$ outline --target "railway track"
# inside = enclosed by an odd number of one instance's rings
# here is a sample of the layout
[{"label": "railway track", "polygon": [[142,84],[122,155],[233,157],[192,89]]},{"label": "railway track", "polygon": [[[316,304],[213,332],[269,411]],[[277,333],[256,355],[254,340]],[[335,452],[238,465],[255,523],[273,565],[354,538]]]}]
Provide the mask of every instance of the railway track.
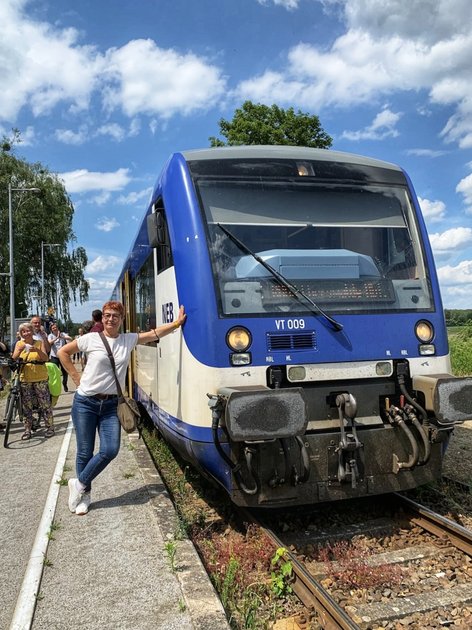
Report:
[{"label": "railway track", "polygon": [[284,521],[279,521],[277,525],[261,523],[275,545],[287,549],[286,554],[292,565],[294,580],[292,588],[307,609],[316,612],[316,623],[311,626],[326,629],[355,629],[397,628],[406,625],[423,630],[437,626],[467,628],[472,627],[472,532],[402,495],[390,495],[384,508],[371,510],[367,501],[358,517],[336,518],[328,524],[317,513],[316,518],[306,517],[293,528]]}]

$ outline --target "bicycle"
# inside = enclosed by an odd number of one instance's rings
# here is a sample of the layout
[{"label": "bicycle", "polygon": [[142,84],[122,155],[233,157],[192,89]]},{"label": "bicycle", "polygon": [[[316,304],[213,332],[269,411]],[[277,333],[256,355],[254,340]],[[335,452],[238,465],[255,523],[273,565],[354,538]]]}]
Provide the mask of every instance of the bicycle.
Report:
[{"label": "bicycle", "polygon": [[10,389],[7,400],[5,409],[5,413],[3,421],[4,439],[4,447],[8,449],[8,443],[11,425],[14,418],[18,415],[22,419],[22,406],[20,380],[21,373],[24,367],[27,363],[38,364],[45,364],[41,361],[24,361],[20,359],[16,360],[9,358],[0,360],[0,365],[9,367],[13,375],[10,384]]}]

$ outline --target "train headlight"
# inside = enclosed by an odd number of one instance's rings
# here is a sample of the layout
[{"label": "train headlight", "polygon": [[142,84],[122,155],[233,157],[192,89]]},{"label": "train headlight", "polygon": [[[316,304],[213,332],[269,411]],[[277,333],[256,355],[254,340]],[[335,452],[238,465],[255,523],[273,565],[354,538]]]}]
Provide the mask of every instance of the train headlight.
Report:
[{"label": "train headlight", "polygon": [[424,344],[429,344],[432,340],[434,336],[434,329],[431,323],[424,320],[420,320],[415,327],[415,333],[420,342]]},{"label": "train headlight", "polygon": [[419,347],[419,351],[420,355],[425,356],[427,356],[434,355],[436,352],[434,344],[421,344]]},{"label": "train headlight", "polygon": [[237,352],[244,352],[248,349],[252,342],[251,334],[247,329],[240,327],[235,327],[228,331],[226,338],[226,342],[230,349]]},{"label": "train headlight", "polygon": [[390,361],[383,361],[376,363],[375,368],[376,375],[381,376],[390,376],[392,373],[393,369],[392,365]]},{"label": "train headlight", "polygon": [[290,366],[288,369],[288,380],[293,381],[301,381],[305,379],[306,375],[306,371],[305,367],[301,366]]},{"label": "train headlight", "polygon": [[240,366],[249,365],[251,362],[251,353],[233,353],[235,354],[230,354],[230,359],[231,365],[236,366]]}]

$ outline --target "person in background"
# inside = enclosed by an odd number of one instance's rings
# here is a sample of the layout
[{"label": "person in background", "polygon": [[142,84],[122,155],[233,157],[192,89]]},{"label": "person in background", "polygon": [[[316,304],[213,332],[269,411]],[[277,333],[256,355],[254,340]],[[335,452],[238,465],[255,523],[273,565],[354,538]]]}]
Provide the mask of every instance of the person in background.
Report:
[{"label": "person in background", "polygon": [[86,334],[90,332],[94,324],[93,320],[87,320],[82,323],[83,334]]},{"label": "person in background", "polygon": [[94,323],[90,331],[91,332],[103,332],[104,328],[104,326],[102,322],[102,311],[98,309],[97,309],[92,312],[92,318]]},{"label": "person in background", "polygon": [[[42,319],[39,315],[35,315],[31,318],[30,322],[33,326],[34,330],[33,336],[35,340],[40,341],[44,341],[44,346],[49,358],[50,349],[50,345],[47,338],[47,333],[42,323]],[[32,429],[34,432],[38,429],[44,419],[42,417],[42,413],[40,409],[38,409],[37,412],[38,417],[34,419]]]},{"label": "person in background", "polygon": [[[87,334],[92,331],[91,330],[94,324],[93,320],[87,320],[82,323],[83,335]],[[87,357],[85,353],[81,351],[81,364],[82,370],[83,370],[87,362]]]},{"label": "person in background", "polygon": [[[58,356],[77,387],[72,406],[71,415],[76,434],[77,445],[76,464],[77,478],[69,479],[69,511],[79,515],[87,514],[91,501],[91,483],[118,454],[120,445],[121,426],[117,415],[118,398],[115,378],[106,349],[99,334],[91,332],[59,349]],[[123,390],[126,390],[125,379],[131,353],[137,344],[159,343],[159,339],[180,328],[186,319],[183,306],[180,307],[177,319],[146,332],[136,333],[120,333],[124,315],[124,307],[120,302],[110,301],[103,305],[104,334],[109,344],[114,357],[117,377]],[[70,358],[78,350],[86,352],[87,361],[83,372],[79,374]],[[94,455],[95,439],[97,432],[99,437],[99,451]]]},{"label": "person in background", "polygon": [[50,352],[50,345],[48,341],[47,333],[42,323],[41,317],[39,315],[35,315],[31,318],[30,322],[33,326],[34,332],[33,336],[35,340],[40,341],[44,341],[45,348],[48,356]]},{"label": "person in background", "polygon": [[50,354],[50,361],[62,369],[62,382],[64,391],[68,393],[68,387],[67,383],[68,379],[68,373],[63,367],[57,356],[57,353],[59,349],[72,340],[72,338],[66,333],[60,331],[56,323],[50,323],[50,329],[51,331],[48,337],[48,341],[51,349]]},{"label": "person in background", "polygon": [[[72,360],[74,364],[79,364],[83,367],[83,360],[82,353],[78,352],[72,356]],[[76,340],[81,337],[84,333],[84,331],[82,327],[78,328],[78,333],[75,337]]]},{"label": "person in background", "polygon": [[[4,390],[4,384],[8,379],[9,369],[7,365],[0,365],[0,391]],[[0,358],[6,360],[10,355],[7,344],[0,340]],[[0,423],[0,431],[3,427],[3,423]]]},{"label": "person in background", "polygon": [[[22,419],[24,423],[24,431],[21,440],[30,440],[33,422],[33,411],[38,410],[44,420],[46,429],[46,437],[52,437],[54,433],[53,416],[48,381],[48,372],[45,364],[48,360],[48,354],[46,350],[46,342],[43,338],[41,341],[34,339],[34,329],[32,323],[24,323],[19,326],[20,340],[16,344],[12,356],[15,360],[19,358],[23,360],[25,364],[20,375],[20,382],[22,405]],[[42,364],[30,363],[39,360]]]},{"label": "person in background", "polygon": [[[8,379],[9,369],[7,365],[0,365],[0,391],[4,390],[4,385]],[[6,359],[10,356],[9,354],[8,347],[4,341],[0,341],[0,358]],[[0,432],[3,432],[5,428],[5,424],[0,421]]]}]

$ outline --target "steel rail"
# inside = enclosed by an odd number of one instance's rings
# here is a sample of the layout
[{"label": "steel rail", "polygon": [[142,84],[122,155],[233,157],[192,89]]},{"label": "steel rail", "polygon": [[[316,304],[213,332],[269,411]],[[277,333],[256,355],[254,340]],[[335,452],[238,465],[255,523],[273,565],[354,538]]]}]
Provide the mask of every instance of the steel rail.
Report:
[{"label": "steel rail", "polygon": [[451,543],[456,547],[468,555],[472,557],[472,531],[442,516],[406,497],[397,493],[393,494],[406,510],[408,512],[414,516],[410,520],[427,531],[441,538],[448,537]]},{"label": "steel rail", "polygon": [[359,630],[359,626],[351,619],[343,609],[328,592],[306,569],[303,565],[290,550],[287,550],[282,540],[269,528],[263,524],[259,523],[263,528],[267,535],[271,538],[278,548],[282,547],[286,549],[286,555],[292,565],[294,577],[294,581],[291,585],[297,596],[307,609],[314,609],[319,616],[323,629],[330,630]]}]

